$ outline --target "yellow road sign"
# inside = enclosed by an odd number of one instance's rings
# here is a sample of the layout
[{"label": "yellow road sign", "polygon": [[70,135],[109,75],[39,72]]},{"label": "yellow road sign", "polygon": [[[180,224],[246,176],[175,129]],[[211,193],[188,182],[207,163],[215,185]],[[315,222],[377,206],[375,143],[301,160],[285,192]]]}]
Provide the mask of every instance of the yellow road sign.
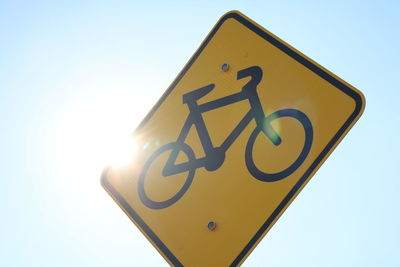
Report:
[{"label": "yellow road sign", "polygon": [[361,115],[364,108],[364,98],[359,91],[314,62],[239,12],[234,11],[226,14],[221,18],[171,85],[135,131],[135,136],[139,148],[134,161],[123,167],[109,167],[104,170],[102,177],[103,186],[143,233],[170,264],[177,266],[235,266],[242,263]]}]

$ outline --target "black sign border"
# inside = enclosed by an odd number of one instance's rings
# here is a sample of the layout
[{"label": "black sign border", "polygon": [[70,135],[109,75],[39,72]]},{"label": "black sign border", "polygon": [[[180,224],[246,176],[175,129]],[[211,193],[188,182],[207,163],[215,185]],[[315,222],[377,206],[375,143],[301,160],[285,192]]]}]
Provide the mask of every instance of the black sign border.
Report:
[{"label": "black sign border", "polygon": [[[244,260],[254,247],[260,240],[268,229],[275,221],[312,174],[322,163],[327,156],[340,141],[351,127],[361,115],[364,107],[364,98],[356,91],[311,61],[289,46],[267,32],[262,28],[237,11],[231,11],[223,16],[217,23],[195,53],[160,99],[139,125],[137,130],[143,127],[149,120],[187,72],[198,57],[225,21],[233,18],[261,37],[328,82],[352,98],[353,98],[356,104],[353,112],[319,155],[270,216],[233,261],[231,266],[237,266]],[[101,178],[102,185],[106,190],[120,206],[136,223],[153,242],[171,263],[176,266],[183,266],[183,265],[144,221],[132,208],[116,189],[110,184],[107,178],[108,166],[103,171]]]}]

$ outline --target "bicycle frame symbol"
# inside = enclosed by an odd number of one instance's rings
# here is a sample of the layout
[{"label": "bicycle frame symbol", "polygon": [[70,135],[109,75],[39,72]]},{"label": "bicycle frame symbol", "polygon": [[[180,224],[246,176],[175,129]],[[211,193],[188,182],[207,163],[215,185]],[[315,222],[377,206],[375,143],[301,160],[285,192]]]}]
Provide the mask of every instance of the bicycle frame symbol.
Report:
[{"label": "bicycle frame symbol", "polygon": [[[139,177],[138,188],[138,194],[143,204],[152,209],[161,209],[169,207],[178,201],[188,190],[193,180],[196,169],[204,167],[208,171],[216,171],[224,162],[226,152],[251,121],[255,119],[256,125],[248,140],[245,151],[245,162],[248,170],[254,178],[264,182],[274,182],[286,178],[291,174],[303,163],[311,149],[313,137],[313,131],[311,121],[302,111],[295,109],[282,109],[265,116],[257,91],[257,86],[262,78],[262,69],[256,65],[236,72],[238,80],[248,77],[251,79],[242,87],[240,92],[201,104],[196,102],[214,89],[215,84],[210,84],[187,93],[183,95],[183,103],[189,107],[189,114],[176,141],[165,145],[156,150],[145,163]],[[280,146],[282,139],[271,125],[272,121],[284,117],[292,118],[301,123],[305,133],[305,140],[301,151],[295,161],[283,170],[275,173],[266,173],[257,168],[254,162],[252,153],[255,141],[258,135],[262,133],[276,146]],[[219,147],[214,146],[212,142],[202,114],[243,100],[249,100],[250,109]],[[162,170],[162,175],[166,177],[182,173],[187,173],[187,177],[182,187],[169,199],[162,201],[154,201],[145,193],[145,182],[147,173],[154,160],[167,151],[170,153],[166,163]],[[190,129],[194,125],[206,156],[197,159],[192,149],[185,141]],[[181,151],[187,156],[187,162],[176,164],[177,157]]]}]

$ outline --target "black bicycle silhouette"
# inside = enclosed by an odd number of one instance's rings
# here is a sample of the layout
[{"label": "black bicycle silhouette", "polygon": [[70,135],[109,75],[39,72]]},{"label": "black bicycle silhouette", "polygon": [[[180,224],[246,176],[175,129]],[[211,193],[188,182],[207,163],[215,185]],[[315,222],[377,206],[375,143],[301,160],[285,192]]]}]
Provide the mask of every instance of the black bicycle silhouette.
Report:
[{"label": "black bicycle silhouette", "polygon": [[[233,143],[250,122],[254,119],[256,123],[256,127],[249,137],[245,151],[245,160],[248,170],[254,178],[264,182],[273,182],[286,178],[296,170],[303,162],[306,158],[311,148],[313,137],[313,131],[311,122],[307,116],[301,111],[296,109],[282,109],[270,114],[266,116],[264,112],[257,93],[257,86],[260,82],[262,78],[262,69],[256,65],[237,72],[237,80],[249,77],[251,78],[242,88],[240,92],[201,104],[196,103],[199,99],[206,95],[214,89],[215,85],[214,83],[192,91],[183,95],[183,103],[187,105],[189,109],[189,114],[176,141],[165,145],[156,150],[145,163],[139,177],[138,188],[139,196],[144,205],[152,209],[162,209],[170,206],[178,201],[185,193],[189,188],[193,180],[196,169],[204,167],[208,171],[216,171],[224,162],[226,152]],[[271,125],[272,121],[283,117],[287,117],[295,119],[300,122],[305,132],[305,138],[303,147],[300,153],[294,162],[282,171],[275,173],[267,173],[258,169],[254,162],[252,153],[254,144],[258,134],[263,133],[276,147],[283,141]],[[201,113],[203,113],[244,100],[248,100],[250,104],[250,109],[238,124],[226,138],[220,146],[216,147],[213,145],[207,128]],[[164,201],[155,201],[149,198],[145,191],[145,183],[146,175],[153,161],[162,154],[167,151],[171,151],[166,163],[162,171],[164,177],[187,172],[187,178],[183,185],[176,194]],[[192,148],[184,142],[192,125],[194,125],[200,139],[205,156],[201,158],[196,158]],[[182,150],[186,155],[188,161],[178,164],[175,163],[178,155]]]}]

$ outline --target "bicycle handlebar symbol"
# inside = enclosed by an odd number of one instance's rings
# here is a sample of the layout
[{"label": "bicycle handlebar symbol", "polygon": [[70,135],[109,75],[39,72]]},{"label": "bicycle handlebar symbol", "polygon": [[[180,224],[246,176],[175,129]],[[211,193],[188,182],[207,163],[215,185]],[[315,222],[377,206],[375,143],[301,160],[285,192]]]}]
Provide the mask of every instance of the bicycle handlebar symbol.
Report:
[{"label": "bicycle handlebar symbol", "polygon": [[[256,65],[237,72],[237,80],[249,77],[251,78],[242,88],[240,92],[201,104],[196,103],[199,99],[211,92],[216,84],[210,84],[187,93],[183,95],[183,103],[189,107],[189,114],[176,141],[165,145],[156,150],[145,163],[139,177],[138,188],[138,194],[143,204],[152,209],[161,209],[169,207],[178,201],[188,190],[193,180],[196,169],[204,167],[208,171],[216,171],[224,162],[226,152],[251,121],[255,119],[256,127],[250,135],[245,150],[245,162],[248,170],[254,178],[264,182],[274,182],[286,178],[291,174],[303,163],[311,149],[313,137],[313,131],[311,121],[302,111],[295,109],[282,109],[265,116],[257,91],[257,86],[262,78],[262,69]],[[270,122],[284,117],[296,119],[303,127],[305,134],[304,144],[300,153],[293,163],[281,171],[274,173],[267,173],[262,171],[255,165],[252,152],[257,136],[262,133],[276,146],[280,146],[282,139],[272,126]],[[219,147],[213,146],[209,133],[201,113],[203,113],[244,100],[248,100],[250,104],[250,109]],[[166,163],[162,170],[162,175],[166,177],[182,173],[187,173],[186,180],[178,192],[168,199],[161,201],[154,201],[145,193],[145,185],[146,175],[153,161],[162,154],[169,151],[170,153]],[[185,141],[190,129],[194,125],[206,156],[197,159],[192,149]],[[187,156],[187,162],[176,164],[177,157],[181,151]]]}]

